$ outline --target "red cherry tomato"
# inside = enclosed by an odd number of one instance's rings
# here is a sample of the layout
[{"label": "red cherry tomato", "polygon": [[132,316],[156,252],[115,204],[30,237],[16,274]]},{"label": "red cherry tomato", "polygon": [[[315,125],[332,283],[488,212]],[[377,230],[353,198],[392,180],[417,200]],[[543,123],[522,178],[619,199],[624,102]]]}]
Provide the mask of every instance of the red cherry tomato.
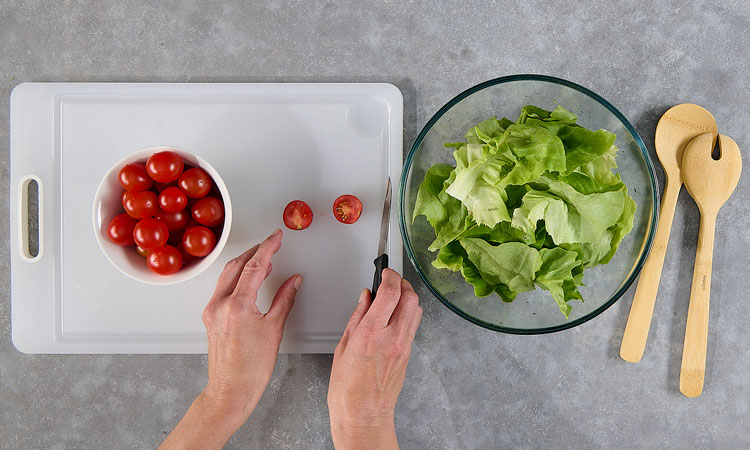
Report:
[{"label": "red cherry tomato", "polygon": [[135,225],[133,232],[133,237],[136,244],[145,249],[150,250],[164,246],[167,242],[169,237],[169,232],[167,226],[162,222],[153,218],[144,218]]},{"label": "red cherry tomato", "polygon": [[141,247],[136,245],[135,247],[136,251],[137,254],[145,258],[147,258],[150,252],[150,251]]},{"label": "red cherry tomato", "polygon": [[183,245],[186,252],[197,257],[202,257],[207,255],[212,251],[216,244],[216,238],[214,233],[209,228],[202,226],[196,226],[185,231],[183,238]]},{"label": "red cherry tomato", "polygon": [[148,255],[147,260],[148,267],[154,272],[161,275],[169,275],[177,272],[182,268],[183,260],[180,251],[176,248],[170,245],[164,245],[166,246],[151,250]]},{"label": "red cherry tomato", "polygon": [[184,163],[181,157],[176,153],[168,151],[163,151],[152,155],[147,159],[146,167],[148,174],[154,181],[162,183],[168,183],[179,178],[183,171]]},{"label": "red cherry tomato", "polygon": [[285,207],[283,214],[283,220],[285,225],[292,230],[301,230],[309,227],[313,219],[313,214],[311,209],[305,202],[298,200],[294,200]]},{"label": "red cherry tomato", "polygon": [[179,178],[178,183],[179,188],[191,198],[201,198],[207,195],[211,189],[212,185],[211,177],[203,170],[199,168],[193,168],[185,171]]},{"label": "red cherry tomato", "polygon": [[224,219],[224,207],[222,201],[214,197],[204,197],[197,201],[192,208],[192,217],[200,224],[209,227],[218,226]]},{"label": "red cherry tomato", "polygon": [[161,209],[167,212],[174,213],[182,210],[187,206],[188,200],[187,196],[177,187],[168,187],[161,191],[158,198]]},{"label": "red cherry tomato", "polygon": [[108,235],[110,240],[115,244],[121,246],[129,246],[134,244],[133,231],[137,221],[125,213],[121,213],[114,217],[110,222],[108,226]]},{"label": "red cherry tomato", "polygon": [[153,183],[152,179],[148,176],[146,168],[142,163],[132,163],[126,165],[120,170],[118,175],[120,184],[125,190],[132,191],[141,191],[149,189]]},{"label": "red cherry tomato", "polygon": [[185,229],[187,225],[190,218],[189,212],[183,209],[183,210],[171,213],[160,210],[154,217],[166,224],[170,233],[176,231]]},{"label": "red cherry tomato", "polygon": [[177,181],[171,181],[173,182],[165,183],[154,182],[154,187],[157,192],[161,192],[167,188],[170,187],[177,187]]},{"label": "red cherry tomato", "polygon": [[347,224],[353,224],[360,218],[362,210],[362,203],[356,196],[350,195],[342,195],[335,200],[333,206],[333,212],[335,217],[339,222]]},{"label": "red cherry tomato", "polygon": [[181,242],[177,247],[181,254],[183,259],[183,266],[184,266],[194,261],[201,259],[201,258],[192,255],[185,250],[185,249]]},{"label": "red cherry tomato", "polygon": [[150,191],[142,191],[138,192],[130,192],[123,195],[123,208],[130,216],[136,219],[140,219],[148,217],[153,217],[159,210],[156,194]]}]

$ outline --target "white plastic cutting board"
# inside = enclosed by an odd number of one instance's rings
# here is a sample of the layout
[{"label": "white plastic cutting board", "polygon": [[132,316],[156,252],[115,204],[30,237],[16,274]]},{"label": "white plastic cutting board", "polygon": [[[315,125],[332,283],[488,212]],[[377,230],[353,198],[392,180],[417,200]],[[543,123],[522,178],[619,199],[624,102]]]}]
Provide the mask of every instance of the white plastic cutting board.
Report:
[{"label": "white plastic cutting board", "polygon": [[[15,88],[11,96],[11,276],[12,338],[17,349],[29,353],[205,353],[206,343],[200,316],[223,265],[282,225],[282,210],[290,200],[303,199],[313,208],[314,220],[309,230],[286,231],[281,251],[273,259],[274,269],[259,296],[267,301],[286,276],[299,272],[306,278],[285,329],[281,350],[290,353],[332,353],[362,288],[371,285],[387,176],[397,184],[402,167],[402,137],[403,103],[400,91],[390,84],[182,84],[24,83]],[[172,286],[149,286],[124,276],[104,257],[97,244],[91,221],[92,200],[97,186],[105,172],[122,157],[143,147],[169,145],[187,149],[209,161],[225,179],[232,201],[234,217],[228,244],[214,265],[192,280]],[[25,205],[22,187],[30,177],[40,181],[40,254],[34,259],[27,254],[22,223]],[[339,224],[332,215],[332,201],[341,194],[356,194],[364,204],[362,218],[354,225]],[[395,206],[391,218],[388,252],[392,268],[401,271],[402,253]]]}]

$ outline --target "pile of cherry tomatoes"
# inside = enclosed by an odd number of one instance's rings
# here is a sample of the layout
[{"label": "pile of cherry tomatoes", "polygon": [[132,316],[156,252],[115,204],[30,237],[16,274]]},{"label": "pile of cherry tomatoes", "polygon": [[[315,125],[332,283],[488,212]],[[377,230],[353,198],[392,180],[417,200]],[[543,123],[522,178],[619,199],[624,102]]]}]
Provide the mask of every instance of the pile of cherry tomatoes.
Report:
[{"label": "pile of cherry tomatoes", "polygon": [[188,166],[176,152],[165,151],[152,154],[145,163],[129,163],[119,171],[119,181],[124,190],[121,199],[124,212],[114,217],[108,225],[108,236],[113,243],[125,247],[133,246],[137,253],[146,258],[147,267],[159,275],[168,275],[178,272],[184,265],[208,255],[214,248],[223,228],[224,216],[224,203],[209,174],[202,169]]}]

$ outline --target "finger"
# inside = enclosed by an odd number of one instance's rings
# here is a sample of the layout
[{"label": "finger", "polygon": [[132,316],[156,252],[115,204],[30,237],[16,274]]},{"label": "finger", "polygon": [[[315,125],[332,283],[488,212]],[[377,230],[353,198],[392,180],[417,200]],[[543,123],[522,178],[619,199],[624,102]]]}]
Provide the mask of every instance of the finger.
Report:
[{"label": "finger", "polygon": [[366,320],[371,321],[378,326],[385,327],[389,323],[391,316],[399,301],[401,293],[400,283],[401,277],[398,273],[391,269],[384,269],[382,273],[382,281],[377,291],[376,297],[373,301],[371,306],[362,320]]},{"label": "finger", "polygon": [[296,274],[287,279],[279,288],[266,315],[266,316],[275,320],[280,320],[282,325],[285,323],[290,311],[294,304],[296,295],[303,281],[303,276]]},{"label": "finger", "polygon": [[414,314],[410,320],[407,328],[406,335],[406,342],[409,347],[411,347],[422,318],[423,314],[423,308],[418,305]]},{"label": "finger", "polygon": [[225,267],[219,277],[217,283],[214,294],[214,297],[225,297],[231,294],[234,290],[245,265],[255,254],[260,245],[256,245],[251,248],[239,256],[227,262]]},{"label": "finger", "polygon": [[358,302],[356,307],[349,319],[343,334],[340,340],[340,346],[345,347],[351,335],[361,321],[372,304],[371,295],[369,289],[363,289],[360,294]]},{"label": "finger", "polygon": [[419,304],[419,298],[408,281],[402,278],[400,286],[401,290],[400,299],[394,311],[389,323],[389,326],[394,326],[400,333],[405,334],[408,328],[409,324],[415,313]]},{"label": "finger", "polygon": [[233,294],[242,299],[246,299],[252,302],[256,300],[258,290],[265,279],[269,266],[271,258],[280,248],[283,234],[279,228],[261,243],[254,255],[248,260],[242,269]]}]

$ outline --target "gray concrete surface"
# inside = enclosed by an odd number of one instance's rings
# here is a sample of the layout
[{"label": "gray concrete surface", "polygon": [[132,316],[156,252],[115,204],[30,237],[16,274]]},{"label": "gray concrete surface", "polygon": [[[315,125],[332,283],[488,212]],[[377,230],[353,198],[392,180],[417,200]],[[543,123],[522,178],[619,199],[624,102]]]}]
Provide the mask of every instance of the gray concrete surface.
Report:
[{"label": "gray concrete surface", "polygon": [[[459,91],[489,78],[516,73],[544,73],[580,82],[611,101],[632,121],[651,149],[658,116],[675,103],[695,102],[713,111],[721,131],[735,138],[750,169],[750,75],[750,6],[744,1],[519,2],[472,1],[460,2],[304,2],[135,1],[99,2],[0,1],[0,189],[8,193],[8,99],[11,88],[22,81],[168,81],[172,82],[383,81],[395,83],[404,92],[406,149],[433,112]],[[680,198],[648,348],[644,360],[635,366],[619,360],[618,349],[634,289],[597,319],[569,331],[545,336],[510,336],[483,330],[456,317],[417,283],[426,310],[396,414],[400,442],[403,449],[537,449],[660,448],[750,449],[750,345],[747,285],[750,242],[750,177],[744,176],[734,196],[719,214],[705,392],[699,399],[686,399],[677,388],[698,220],[697,208],[684,190]],[[206,360],[203,356],[26,356],[14,350],[10,338],[8,244],[4,238],[0,244],[0,447],[7,449],[118,448],[154,448],[173,427],[205,382]],[[270,449],[331,448],[325,399],[331,356],[282,355],[272,381],[254,415],[226,447]],[[8,201],[2,198],[0,216],[8,218]],[[410,267],[405,275],[416,283],[417,276]],[[7,218],[0,235],[8,237]]]}]

